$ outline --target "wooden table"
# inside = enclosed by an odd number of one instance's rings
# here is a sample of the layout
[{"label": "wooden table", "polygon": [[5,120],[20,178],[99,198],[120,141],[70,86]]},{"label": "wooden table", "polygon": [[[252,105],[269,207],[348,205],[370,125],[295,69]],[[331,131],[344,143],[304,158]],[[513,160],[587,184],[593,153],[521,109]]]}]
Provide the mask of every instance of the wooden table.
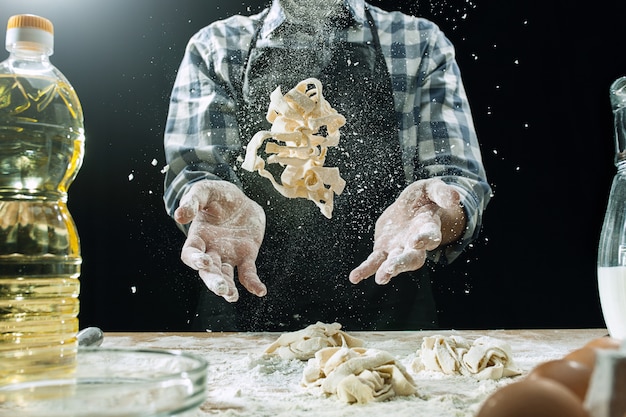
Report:
[{"label": "wooden table", "polygon": [[418,394],[411,397],[396,397],[388,402],[351,405],[342,403],[335,397],[319,397],[300,385],[305,362],[263,355],[263,350],[279,337],[281,333],[105,333],[103,347],[128,347],[170,349],[181,350],[205,357],[209,363],[208,388],[208,399],[194,415],[203,416],[209,415],[269,417],[284,416],[296,417],[353,416],[450,416],[471,417],[475,414],[484,400],[500,387],[515,380],[511,377],[499,380],[479,381],[469,376],[445,375],[430,371],[414,372],[409,369],[424,336],[456,334],[471,339],[481,336],[492,336],[506,341],[512,346],[515,363],[523,372],[522,377],[537,364],[562,357],[593,339],[607,334],[606,329],[592,329],[548,330],[537,330],[410,331],[402,332],[348,332],[365,340],[365,347],[385,350],[394,355],[397,361],[407,368],[416,382]]}]

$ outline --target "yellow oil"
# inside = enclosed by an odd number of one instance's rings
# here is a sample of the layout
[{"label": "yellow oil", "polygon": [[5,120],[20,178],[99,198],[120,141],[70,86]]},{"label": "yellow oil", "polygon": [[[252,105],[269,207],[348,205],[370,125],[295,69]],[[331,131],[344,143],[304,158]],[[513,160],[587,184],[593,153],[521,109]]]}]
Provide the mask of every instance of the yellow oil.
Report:
[{"label": "yellow oil", "polygon": [[23,77],[10,74],[0,74],[0,385],[36,379],[58,377],[72,372],[76,361],[79,302],[79,281],[81,261],[79,237],[73,220],[67,208],[67,190],[81,166],[84,150],[84,135],[82,110],[74,89],[62,78],[50,76],[35,76]]},{"label": "yellow oil", "polygon": [[[79,277],[58,277],[29,275],[22,277],[0,277],[0,384],[20,382],[33,379],[59,377],[72,372],[76,354],[76,334],[78,330],[79,294]],[[6,262],[0,261],[4,267]]]}]

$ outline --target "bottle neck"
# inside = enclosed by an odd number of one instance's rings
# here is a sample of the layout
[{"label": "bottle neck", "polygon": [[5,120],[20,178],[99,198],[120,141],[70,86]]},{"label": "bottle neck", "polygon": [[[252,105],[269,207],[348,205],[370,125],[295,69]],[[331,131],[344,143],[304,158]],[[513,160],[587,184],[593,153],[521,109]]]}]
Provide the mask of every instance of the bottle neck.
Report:
[{"label": "bottle neck", "polygon": [[13,47],[11,48],[7,48],[10,54],[9,59],[27,61],[49,62],[50,52],[43,48],[27,48]]},{"label": "bottle neck", "polygon": [[37,75],[48,74],[52,71],[54,67],[49,58],[49,54],[44,49],[20,48],[11,48],[9,57],[6,62],[9,68],[9,71],[25,75],[26,74]]},{"label": "bottle neck", "polygon": [[614,131],[615,141],[615,163],[619,170],[621,169],[625,169],[626,163],[626,107],[621,108],[614,109],[614,125],[615,133]]}]

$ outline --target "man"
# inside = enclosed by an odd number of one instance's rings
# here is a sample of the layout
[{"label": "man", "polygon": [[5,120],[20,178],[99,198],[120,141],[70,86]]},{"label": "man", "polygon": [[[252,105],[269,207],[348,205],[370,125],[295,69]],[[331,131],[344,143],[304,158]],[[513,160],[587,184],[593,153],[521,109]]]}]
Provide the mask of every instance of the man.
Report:
[{"label": "man", "polygon": [[[210,291],[202,293],[194,325],[199,329],[257,331],[295,330],[317,321],[338,321],[351,330],[436,328],[437,320],[429,270],[436,264],[451,263],[476,236],[491,192],[487,182],[469,108],[452,46],[434,23],[397,12],[386,12],[361,0],[274,0],[269,8],[251,17],[234,16],[214,23],[198,32],[189,42],[173,89],[165,136],[168,167],[164,200],[168,211],[188,236],[180,255],[184,263],[196,270]],[[338,148],[327,155],[326,166],[338,167],[346,183],[345,190],[335,198],[332,218],[325,218],[310,200],[284,198],[265,177],[240,169],[248,142],[256,132],[270,128],[265,119],[272,91],[281,86],[283,93],[311,76],[321,80],[326,100],[346,119]]]}]

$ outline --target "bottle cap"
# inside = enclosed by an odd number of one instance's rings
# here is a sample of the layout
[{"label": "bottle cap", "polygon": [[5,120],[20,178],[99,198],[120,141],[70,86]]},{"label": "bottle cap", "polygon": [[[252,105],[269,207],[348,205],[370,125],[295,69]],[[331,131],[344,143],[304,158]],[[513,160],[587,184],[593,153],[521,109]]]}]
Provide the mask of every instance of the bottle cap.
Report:
[{"label": "bottle cap", "polygon": [[13,15],[9,20],[7,26],[6,41],[5,43],[7,50],[11,51],[15,47],[19,47],[31,49],[43,49],[50,55],[53,51],[54,29],[51,21],[42,17],[30,14]]}]

